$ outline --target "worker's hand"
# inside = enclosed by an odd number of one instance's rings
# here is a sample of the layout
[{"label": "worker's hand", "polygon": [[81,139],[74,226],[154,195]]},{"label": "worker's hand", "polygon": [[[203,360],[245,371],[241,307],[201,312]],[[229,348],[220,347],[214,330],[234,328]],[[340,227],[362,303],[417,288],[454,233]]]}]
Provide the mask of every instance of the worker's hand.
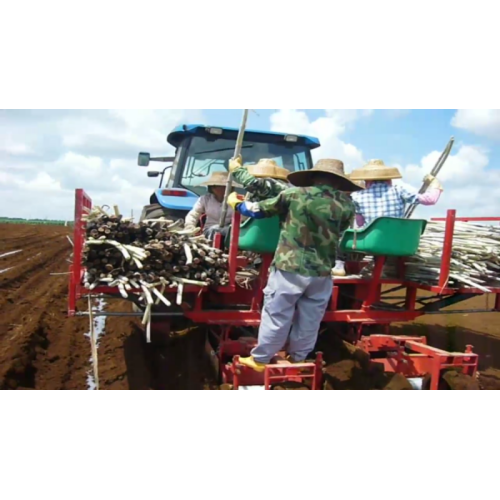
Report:
[{"label": "worker's hand", "polygon": [[242,157],[243,156],[239,155],[237,157],[230,160],[229,163],[229,171],[232,172],[237,169],[242,167]]},{"label": "worker's hand", "polygon": [[428,189],[437,189],[443,192],[443,188],[439,180],[433,176],[429,174],[424,177],[424,183],[428,184]]},{"label": "worker's hand", "polygon": [[236,210],[237,206],[241,204],[243,201],[243,197],[239,196],[236,192],[232,192],[229,196],[227,202],[228,205],[234,210]]}]

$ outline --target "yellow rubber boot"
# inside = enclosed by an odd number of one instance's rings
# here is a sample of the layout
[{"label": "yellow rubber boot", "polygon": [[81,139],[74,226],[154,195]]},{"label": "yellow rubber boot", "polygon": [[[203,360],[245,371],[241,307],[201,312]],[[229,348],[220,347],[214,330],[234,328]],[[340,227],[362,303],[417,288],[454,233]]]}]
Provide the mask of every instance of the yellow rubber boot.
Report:
[{"label": "yellow rubber boot", "polygon": [[260,373],[265,371],[266,364],[256,362],[252,356],[245,358],[240,358],[239,361],[240,364],[248,367]]},{"label": "yellow rubber boot", "polygon": [[344,262],[337,260],[336,263],[335,267],[332,270],[332,272],[333,276],[342,277],[346,276],[346,272]]}]

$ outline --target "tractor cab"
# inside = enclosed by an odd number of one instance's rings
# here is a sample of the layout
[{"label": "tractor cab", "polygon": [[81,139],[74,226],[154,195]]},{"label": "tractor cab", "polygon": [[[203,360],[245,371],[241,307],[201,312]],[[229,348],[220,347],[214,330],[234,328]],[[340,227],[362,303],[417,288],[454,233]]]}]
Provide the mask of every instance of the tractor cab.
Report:
[{"label": "tractor cab", "polygon": [[[148,167],[151,162],[159,162],[168,163],[162,171],[148,172],[148,177],[160,177],[159,186],[150,198],[150,204],[144,208],[140,220],[165,216],[175,219],[184,218],[193,207],[198,197],[206,194],[208,188],[200,185],[215,172],[228,171],[229,161],[234,154],[239,129],[215,127],[209,127],[202,125],[183,125],[174,129],[167,137],[167,142],[176,148],[175,156],[152,158],[149,153],[139,153],[138,164],[142,167]],[[319,140],[311,137],[279,133],[245,130],[242,154],[244,164],[256,163],[263,158],[273,159],[282,167],[292,172],[312,168],[311,150],[320,146]],[[244,194],[244,190],[238,189],[239,193]]]}]

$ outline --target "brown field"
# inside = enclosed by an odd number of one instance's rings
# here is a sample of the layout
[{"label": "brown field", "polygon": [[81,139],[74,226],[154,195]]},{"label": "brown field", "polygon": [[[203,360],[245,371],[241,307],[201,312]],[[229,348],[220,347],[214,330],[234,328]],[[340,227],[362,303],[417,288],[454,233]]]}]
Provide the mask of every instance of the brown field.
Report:
[{"label": "brown field", "polygon": [[[68,275],[50,275],[68,272],[71,247],[66,237],[71,230],[60,226],[39,226],[0,224],[0,389],[87,389],[87,380],[90,369],[90,343],[85,334],[89,328],[87,318],[66,318]],[[139,322],[129,318],[108,318],[99,345],[99,368],[100,388],[113,390],[134,389],[179,389],[214,388],[214,383],[206,378],[207,369],[202,344],[196,334],[183,338],[175,339],[163,350],[146,345]],[[479,355],[484,389],[496,385],[500,367],[500,314],[474,314],[428,315],[411,324],[397,325],[392,330],[397,333],[427,335],[432,345],[450,350],[463,350],[466,344],[472,344]],[[454,306],[449,309],[487,308],[493,306],[493,297],[485,295]],[[107,311],[131,311],[130,304],[117,299],[108,303]],[[22,252],[3,255],[18,250]]]}]

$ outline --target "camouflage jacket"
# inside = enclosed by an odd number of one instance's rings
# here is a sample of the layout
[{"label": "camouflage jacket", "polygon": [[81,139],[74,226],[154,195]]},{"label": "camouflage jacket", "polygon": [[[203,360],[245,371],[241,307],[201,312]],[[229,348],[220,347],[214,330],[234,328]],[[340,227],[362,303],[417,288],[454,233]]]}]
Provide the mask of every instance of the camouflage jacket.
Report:
[{"label": "camouflage jacket", "polygon": [[287,181],[269,178],[259,178],[255,177],[248,172],[246,166],[243,166],[233,171],[233,177],[235,181],[243,186],[247,191],[249,195],[247,198],[250,201],[262,201],[277,196],[283,191],[290,188],[291,186]]},{"label": "camouflage jacket", "polygon": [[322,185],[302,188],[293,187],[280,193],[277,197],[260,202],[246,205],[251,211],[259,212],[266,217],[280,216],[281,224],[281,231],[278,245],[272,265],[281,270],[310,277],[329,276],[334,265],[340,236],[353,222],[355,215],[355,207],[350,197],[344,193],[328,186]]}]

